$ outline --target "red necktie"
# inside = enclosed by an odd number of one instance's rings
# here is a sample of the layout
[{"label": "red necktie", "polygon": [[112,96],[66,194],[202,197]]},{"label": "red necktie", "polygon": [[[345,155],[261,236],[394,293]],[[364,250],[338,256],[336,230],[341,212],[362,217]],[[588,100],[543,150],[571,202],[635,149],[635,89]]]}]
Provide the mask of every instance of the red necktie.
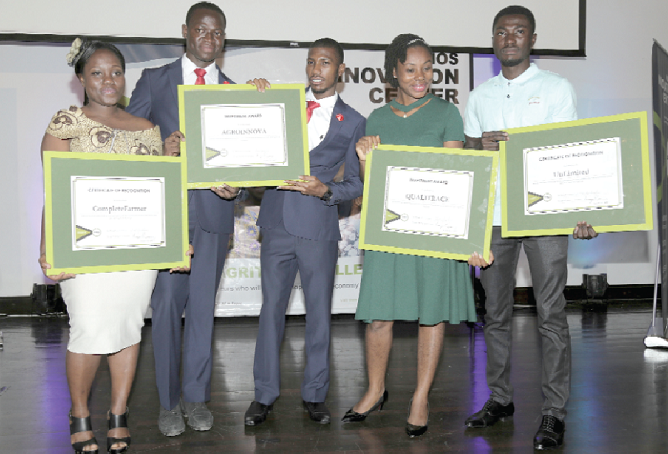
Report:
[{"label": "red necktie", "polygon": [[313,112],[316,108],[320,107],[319,103],[315,101],[307,101],[306,114],[307,112],[307,123],[310,122]]},{"label": "red necktie", "polygon": [[206,83],[204,77],[205,73],[206,75],[206,70],[201,68],[196,68],[194,71],[197,76],[197,78],[195,82],[195,85],[205,85]]}]

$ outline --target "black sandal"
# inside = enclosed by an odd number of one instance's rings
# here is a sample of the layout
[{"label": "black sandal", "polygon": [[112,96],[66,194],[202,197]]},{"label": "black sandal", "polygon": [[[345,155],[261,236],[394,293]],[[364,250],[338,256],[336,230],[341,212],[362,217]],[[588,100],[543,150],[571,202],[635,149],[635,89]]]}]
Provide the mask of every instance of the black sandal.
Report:
[{"label": "black sandal", "polygon": [[[131,436],[121,438],[111,437],[107,436],[107,451],[111,454],[121,454],[127,452],[131,442]],[[128,428],[128,424],[127,421],[129,413],[129,409],[126,408],[126,412],[121,415],[112,414],[110,410],[108,413],[108,429],[111,430],[117,428]],[[112,448],[110,447],[117,443],[125,443],[125,446],[120,448]]]},{"label": "black sandal", "polygon": [[[88,416],[83,418],[73,417],[70,411],[69,417],[70,429],[70,435],[82,432],[92,431],[91,418]],[[76,454],[96,454],[99,452],[99,448],[92,450],[83,450],[86,446],[99,444],[94,436],[90,440],[83,441],[72,443],[72,446]]]}]

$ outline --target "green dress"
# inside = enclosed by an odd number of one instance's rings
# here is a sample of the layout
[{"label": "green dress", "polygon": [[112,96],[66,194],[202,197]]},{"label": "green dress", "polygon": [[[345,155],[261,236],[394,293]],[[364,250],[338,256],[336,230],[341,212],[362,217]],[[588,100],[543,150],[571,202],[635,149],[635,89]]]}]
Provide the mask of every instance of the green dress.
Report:
[{"label": "green dress", "polygon": [[[446,321],[453,323],[464,321],[477,321],[468,263],[454,260],[372,251],[366,251],[356,319],[368,321],[379,320],[418,320],[420,324],[433,325]],[[430,94],[410,106],[401,106],[394,101],[372,112],[367,121],[366,135],[379,135],[382,144],[441,147],[445,141],[464,141],[463,123],[458,110],[454,105]],[[428,100],[429,102],[409,117],[403,118],[396,115],[391,109],[392,105],[406,112]]]}]

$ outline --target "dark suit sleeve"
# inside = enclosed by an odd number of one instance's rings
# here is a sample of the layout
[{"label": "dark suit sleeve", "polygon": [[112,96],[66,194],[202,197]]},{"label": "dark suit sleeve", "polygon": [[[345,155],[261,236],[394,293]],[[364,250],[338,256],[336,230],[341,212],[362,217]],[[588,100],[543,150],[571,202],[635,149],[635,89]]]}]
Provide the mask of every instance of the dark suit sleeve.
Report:
[{"label": "dark suit sleeve", "polygon": [[356,127],[347,149],[345,157],[344,177],[342,181],[338,182],[326,182],[332,192],[332,196],[326,205],[334,205],[348,200],[352,200],[362,195],[363,189],[363,184],[360,178],[359,173],[360,166],[358,157],[355,148],[356,144],[360,138],[364,136],[366,123],[366,120],[362,117]]},{"label": "dark suit sleeve", "polygon": [[230,79],[221,71],[219,71],[219,83],[222,84],[226,84],[224,83],[231,84],[235,84],[235,82]]},{"label": "dark suit sleeve", "polygon": [[127,112],[133,115],[147,119],[155,123],[154,119],[152,117],[152,105],[150,85],[150,72],[143,70],[142,74],[135,87],[132,94],[129,105],[126,109]]}]

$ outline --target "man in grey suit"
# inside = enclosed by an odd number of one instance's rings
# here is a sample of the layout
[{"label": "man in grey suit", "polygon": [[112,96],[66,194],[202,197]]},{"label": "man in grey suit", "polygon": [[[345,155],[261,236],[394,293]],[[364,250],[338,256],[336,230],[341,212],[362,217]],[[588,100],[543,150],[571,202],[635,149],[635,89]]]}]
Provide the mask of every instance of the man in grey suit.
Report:
[{"label": "man in grey suit", "polygon": [[[214,418],[204,403],[209,400],[212,363],[212,341],[215,298],[222,272],[230,236],[234,228],[234,198],[239,190],[226,185],[210,190],[188,190],[189,228],[190,242],[194,251],[189,273],[164,270],[159,273],[152,299],[152,328],[156,377],[160,401],[159,428],[165,436],[176,436],[185,430],[184,414],[193,430],[210,430]],[[223,51],[226,22],[225,16],[218,6],[207,2],[201,2],[191,6],[181,31],[186,41],[186,52],[182,58],[162,67],[144,70],[135,88],[127,111],[134,115],[146,118],[160,126],[166,150],[176,148],[184,138],[179,129],[177,85],[233,83],[220,71],[214,61]],[[181,328],[185,309],[185,323],[183,353],[181,346]],[[183,383],[180,379],[181,356],[183,354]]]},{"label": "man in grey suit", "polygon": [[[299,181],[287,181],[285,186],[267,190],[264,195],[257,224],[261,227],[262,239],[261,254],[263,303],[260,316],[254,363],[255,398],[245,415],[245,424],[253,426],[264,422],[280,392],[279,350],[284,335],[285,315],[296,274],[299,269],[305,299],[306,317],[305,348],[307,359],[301,391],[304,406],[312,420],[324,424],[330,423],[330,414],[324,402],[329,386],[329,361],[331,302],[340,237],[337,204],[362,195],[362,183],[359,177],[359,164],[354,145],[365,133],[365,120],[360,114],[343,102],[336,92],[336,85],[345,68],[342,48],[336,41],[326,38],[316,41],[309,50],[306,68],[310,87],[306,94],[310,156],[310,176],[301,176]],[[343,164],[344,168],[343,180],[335,183],[334,178]]]}]

